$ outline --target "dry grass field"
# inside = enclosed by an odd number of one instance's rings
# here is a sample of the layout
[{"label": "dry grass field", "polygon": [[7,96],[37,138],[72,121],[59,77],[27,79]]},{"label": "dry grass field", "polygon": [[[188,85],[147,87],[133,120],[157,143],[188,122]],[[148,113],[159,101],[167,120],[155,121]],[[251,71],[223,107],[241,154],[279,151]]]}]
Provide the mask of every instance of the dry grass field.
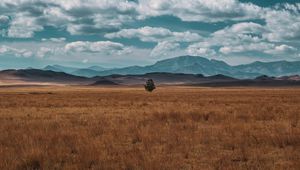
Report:
[{"label": "dry grass field", "polygon": [[233,89],[211,88],[162,87],[151,93],[145,92],[143,88],[95,88],[73,87],[34,87],[30,88],[0,88],[0,169],[76,169],[162,169],[289,169],[299,169],[300,165],[300,89],[287,89],[237,88]]}]

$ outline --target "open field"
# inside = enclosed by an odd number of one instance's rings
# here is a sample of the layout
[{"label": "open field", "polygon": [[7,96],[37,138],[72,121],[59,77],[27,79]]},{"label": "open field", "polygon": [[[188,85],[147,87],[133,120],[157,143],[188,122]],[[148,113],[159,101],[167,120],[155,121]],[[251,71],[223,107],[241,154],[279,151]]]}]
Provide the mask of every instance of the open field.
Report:
[{"label": "open field", "polygon": [[226,89],[218,88],[162,87],[151,93],[145,92],[143,88],[95,88],[73,87],[34,87],[30,88],[0,88],[0,169],[298,169],[300,165],[300,88],[281,89],[245,88]]}]

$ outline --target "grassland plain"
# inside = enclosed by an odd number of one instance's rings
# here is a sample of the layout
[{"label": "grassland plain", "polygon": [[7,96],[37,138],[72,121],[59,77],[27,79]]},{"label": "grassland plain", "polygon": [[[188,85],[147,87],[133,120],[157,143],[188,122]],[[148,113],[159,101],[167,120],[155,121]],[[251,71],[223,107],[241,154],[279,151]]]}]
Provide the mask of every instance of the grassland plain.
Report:
[{"label": "grassland plain", "polygon": [[212,88],[166,87],[160,87],[152,93],[145,92],[144,88],[95,88],[73,87],[36,87],[32,88],[0,88],[0,169],[146,169],[270,169],[299,169],[300,165],[300,89],[294,88],[289,89],[237,88],[232,89]]}]

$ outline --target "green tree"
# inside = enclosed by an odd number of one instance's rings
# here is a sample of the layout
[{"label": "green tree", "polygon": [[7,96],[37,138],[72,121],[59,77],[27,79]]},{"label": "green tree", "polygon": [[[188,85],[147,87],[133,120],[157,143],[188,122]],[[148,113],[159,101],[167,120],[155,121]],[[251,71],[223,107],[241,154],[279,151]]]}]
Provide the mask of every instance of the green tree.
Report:
[{"label": "green tree", "polygon": [[156,88],[153,80],[152,79],[148,79],[146,82],[146,84],[144,86],[146,91],[151,92]]}]

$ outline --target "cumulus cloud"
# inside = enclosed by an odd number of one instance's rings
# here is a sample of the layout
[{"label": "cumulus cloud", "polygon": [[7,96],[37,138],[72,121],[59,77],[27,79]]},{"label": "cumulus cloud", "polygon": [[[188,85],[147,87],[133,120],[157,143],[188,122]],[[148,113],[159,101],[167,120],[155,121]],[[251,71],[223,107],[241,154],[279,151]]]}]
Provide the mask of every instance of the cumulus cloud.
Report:
[{"label": "cumulus cloud", "polygon": [[167,56],[172,52],[177,50],[180,46],[180,44],[175,42],[165,41],[161,42],[159,42],[153,49],[150,54],[150,56],[155,57],[162,57]]},{"label": "cumulus cloud", "polygon": [[[73,38],[77,40],[89,40],[91,34],[100,39],[104,38],[113,39],[138,39],[144,42],[154,42],[158,44],[152,49],[147,47],[149,53],[140,53],[135,56],[144,55],[156,56],[177,55],[179,53],[172,53],[180,47],[188,54],[205,56],[226,55],[255,51],[270,55],[281,55],[287,58],[291,56],[299,56],[300,24],[300,3],[281,3],[273,7],[260,7],[251,3],[244,3],[237,0],[135,0],[74,0],[70,1],[54,0],[0,0],[0,35],[6,38],[40,38],[34,37],[37,32],[46,31],[51,26],[60,33],[67,31],[70,35],[55,34],[62,36],[67,36],[69,41]],[[15,47],[1,47],[2,53],[13,54],[20,56],[36,56],[42,58],[53,55],[57,52],[53,45],[61,46],[61,52],[88,53],[118,54],[118,55],[130,52],[133,47],[126,47],[122,44],[109,41],[100,41],[96,42],[80,41],[68,43],[64,37],[57,38],[52,37],[40,39],[39,43],[47,43],[51,46],[38,45],[35,50]],[[155,22],[155,27],[147,26],[150,18],[156,21],[156,17],[165,15],[179,18],[185,26],[177,25],[176,30],[164,28],[167,23]],[[226,25],[219,30],[200,35],[201,29],[188,30],[190,21],[204,23],[212,27]],[[141,28],[130,28],[137,25]]]},{"label": "cumulus cloud", "polygon": [[266,53],[277,55],[288,54],[293,54],[297,53],[298,50],[294,47],[284,44],[276,46],[273,48],[265,50]]},{"label": "cumulus cloud", "polygon": [[165,15],[172,15],[177,17],[184,21],[190,21],[213,22],[217,22],[229,20],[244,20],[262,17],[259,15],[263,10],[259,7],[250,3],[242,3],[237,0],[183,0],[185,1],[179,0],[140,0],[139,7],[139,12],[143,15],[140,17],[147,17]]},{"label": "cumulus cloud", "polygon": [[[226,55],[226,56],[239,55],[251,52],[255,52],[262,53],[266,55],[281,57],[290,57],[295,56],[299,53],[298,49],[291,45],[285,44],[283,40],[281,43],[271,41],[266,35],[270,33],[270,31],[266,25],[261,25],[256,23],[250,22],[241,22],[217,31],[213,33],[207,38],[200,42],[189,45],[187,49],[187,53],[193,55],[198,55],[206,57],[210,57]],[[217,51],[214,49],[219,49]]]},{"label": "cumulus cloud", "polygon": [[256,23],[250,22],[241,22],[243,23],[238,23],[231,26],[232,27],[227,27],[221,30],[214,32],[210,41],[216,45],[238,45],[242,43],[248,42],[252,43],[255,42],[259,42],[263,40],[263,33],[267,32],[267,30],[261,25]]},{"label": "cumulus cloud", "polygon": [[[0,8],[1,10],[0,15],[7,15],[12,17],[11,26],[9,33],[9,37],[14,37],[27,38],[32,37],[35,31],[41,31],[44,26],[52,26],[60,28],[65,28],[72,34],[89,34],[94,33],[98,34],[102,31],[110,31],[119,29],[124,23],[131,21],[137,17],[136,6],[135,2],[124,0],[87,0],[89,1],[81,0],[68,1],[54,0],[45,1],[39,0],[32,1],[32,0],[4,0],[0,2]],[[20,29],[20,25],[23,25],[24,32]]]},{"label": "cumulus cloud", "polygon": [[227,28],[218,31],[213,34],[218,35],[225,35],[225,36],[229,34],[247,34],[251,33],[256,34],[261,34],[267,30],[261,25],[253,22],[243,22],[235,24],[230,27],[225,27]]},{"label": "cumulus cloud", "polygon": [[33,53],[30,51],[26,49],[22,49],[10,47],[10,46],[3,45],[1,46],[0,47],[0,55],[13,55],[19,57],[29,57],[33,56]]},{"label": "cumulus cloud", "polygon": [[70,2],[66,4],[62,4],[63,8],[67,11],[66,14],[72,18],[73,22],[68,23],[67,30],[72,34],[89,34],[91,33],[98,34],[101,32],[110,32],[119,29],[123,24],[134,20],[137,14],[136,11],[136,3],[123,0],[124,1],[116,0],[112,0],[108,1],[108,0],[103,1],[95,0],[91,0],[87,3],[86,1],[82,0],[75,3]]},{"label": "cumulus cloud", "polygon": [[4,45],[0,46],[0,55],[12,56],[21,57],[27,57],[25,58],[32,57],[36,57],[41,59],[52,56],[53,55],[59,52],[62,52],[60,53],[61,55],[63,51],[62,48],[61,48],[57,46],[51,46],[47,47],[42,45],[48,45],[46,44],[42,44],[40,47],[38,44],[34,44],[33,48],[29,48],[29,46],[27,46],[23,48],[19,48],[19,45],[15,44],[10,44],[12,45]]},{"label": "cumulus cloud", "polygon": [[44,58],[49,56],[53,54],[55,50],[54,50],[50,48],[44,47],[42,47],[37,51],[36,56],[40,58]]},{"label": "cumulus cloud", "polygon": [[43,27],[36,23],[35,19],[33,17],[29,17],[21,15],[20,15],[15,16],[15,17],[10,24],[10,28],[8,30],[7,35],[8,37],[19,38],[29,38],[33,37],[34,33],[34,32],[43,30]]},{"label": "cumulus cloud", "polygon": [[[219,52],[222,54],[227,54],[241,52],[256,50],[258,51],[261,50],[262,46],[266,46],[267,43],[264,42],[263,35],[267,30],[261,25],[256,23],[250,22],[242,22],[240,23],[234,24],[231,26],[226,27],[213,33],[202,41],[189,45],[186,51],[192,55],[200,55],[206,57],[211,57],[215,56]],[[215,48],[219,48],[220,46],[220,51],[215,51]],[[262,49],[265,50],[267,47]],[[259,48],[254,47],[258,46]]]},{"label": "cumulus cloud", "polygon": [[[7,22],[11,19],[10,27],[8,31],[8,37],[12,37],[29,38],[33,36],[35,32],[42,31],[45,26],[52,26],[65,29],[73,35],[82,34],[99,34],[113,32],[120,30],[123,25],[140,19],[144,19],[148,17],[168,15],[172,15],[179,18],[184,21],[195,21],[212,23],[215,22],[222,22],[230,20],[241,21],[252,19],[262,19],[266,20],[266,28],[270,31],[263,36],[272,41],[279,41],[285,39],[292,39],[299,38],[299,3],[293,4],[288,4],[275,8],[263,8],[250,3],[243,3],[237,0],[178,0],[142,0],[138,1],[116,0],[79,0],[69,1],[51,0],[47,1],[37,0],[2,0],[0,3],[0,22]],[[134,30],[128,29],[118,33],[131,32],[138,32],[145,31],[147,27]],[[257,26],[248,24],[254,29]],[[187,33],[189,35],[177,35],[180,36],[192,36]]]},{"label": "cumulus cloud", "polygon": [[151,27],[147,26],[142,28],[134,29],[124,29],[120,31],[119,32],[106,34],[105,37],[110,39],[117,38],[139,38],[141,41],[148,42],[171,41],[191,42],[195,41],[199,41],[201,38],[200,34],[189,32],[190,31],[182,32],[173,32],[168,29],[160,27]]},{"label": "cumulus cloud", "polygon": [[113,54],[117,54],[119,55],[127,53],[130,53],[130,49],[129,48],[124,46],[123,44],[109,41],[99,41],[95,42],[81,41],[75,41],[77,42],[72,42],[65,45],[65,51],[68,52],[77,52],[96,53]]},{"label": "cumulus cloud", "polygon": [[252,44],[248,44],[233,46],[225,46],[221,48],[220,49],[219,51],[224,54],[237,53],[241,52],[256,51],[262,51],[267,50],[271,48],[273,48],[274,45],[273,44],[263,43],[250,43]]},{"label": "cumulus cloud", "polygon": [[[286,6],[279,10],[268,10],[265,15],[266,27],[266,28],[269,32],[264,35],[269,41],[277,42],[284,41],[299,41],[300,39],[300,2],[299,4]],[[291,8],[295,9],[291,11]]]},{"label": "cumulus cloud", "polygon": [[261,25],[256,23],[250,22],[242,22],[240,23],[234,24],[230,27],[228,26],[211,34],[210,36],[206,38],[202,41],[190,45],[187,50],[190,54],[215,55],[215,50],[211,49],[211,47],[233,46],[238,46],[242,45],[259,43],[265,40],[263,38],[263,33],[267,32],[267,30]]},{"label": "cumulus cloud", "polygon": [[[295,47],[283,43],[286,42],[281,39],[282,43],[278,45],[278,40],[275,44],[275,42],[267,36],[273,33],[268,27],[268,24],[264,25],[252,22],[241,22],[230,26],[226,27],[213,33],[208,37],[201,42],[189,45],[186,51],[190,54],[211,57],[219,53],[222,55],[227,55],[232,54],[254,52],[258,52],[275,56],[279,56],[285,54],[288,56],[295,56],[298,51]],[[212,49],[212,48],[219,48],[218,52]],[[277,36],[284,36],[283,32],[282,34]],[[296,32],[285,33],[288,34]],[[295,36],[292,37],[296,38]]]},{"label": "cumulus cloud", "polygon": [[225,46],[221,48],[220,47],[220,52],[224,54],[228,54],[253,51],[261,52],[267,54],[279,55],[286,54],[296,53],[297,51],[297,49],[291,46],[286,45],[286,44],[277,45],[270,43],[263,42],[259,43],[254,43],[241,45],[235,46]]},{"label": "cumulus cloud", "polygon": [[208,57],[212,57],[216,55],[217,54],[214,49],[209,48],[201,46],[203,45],[199,43],[196,44],[191,45],[186,49],[188,50],[186,50],[188,54],[197,56]]},{"label": "cumulus cloud", "polygon": [[[29,0],[4,0],[0,2],[0,6],[4,14],[13,16],[12,22],[20,22],[20,18],[14,16],[16,14],[25,17],[31,17],[32,21],[27,23],[37,23],[41,26],[45,26],[49,25],[57,27],[64,27],[72,34],[98,34],[101,32],[109,32],[120,29],[120,27],[124,24],[135,20],[153,16],[173,15],[185,21],[217,22],[229,20],[240,20],[258,18],[262,9],[259,7],[249,3],[242,3],[236,0],[212,0],[208,1],[204,0],[188,0],[184,1],[178,0],[142,0],[138,1],[116,0],[89,0],[87,1],[83,0],[65,1],[53,0],[45,1],[37,0],[33,1]],[[25,29],[33,31],[42,30],[30,25],[24,25]],[[32,34],[30,32],[27,37]]]}]

